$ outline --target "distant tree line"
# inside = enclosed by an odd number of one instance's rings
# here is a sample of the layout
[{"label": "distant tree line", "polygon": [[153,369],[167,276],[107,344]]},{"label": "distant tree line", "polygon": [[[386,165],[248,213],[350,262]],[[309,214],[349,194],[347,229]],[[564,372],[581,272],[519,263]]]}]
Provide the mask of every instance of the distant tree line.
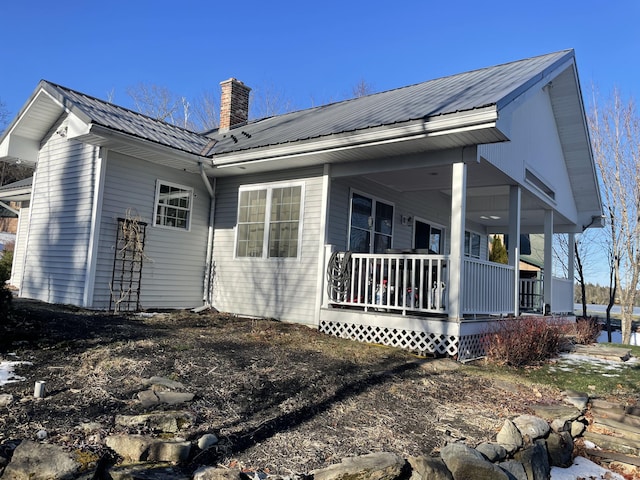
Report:
[{"label": "distant tree line", "polygon": [[[586,283],[585,286],[586,299],[588,304],[592,304],[607,305],[609,302],[609,297],[610,293],[609,286],[603,286]],[[574,291],[574,303],[582,303],[580,285],[576,283]],[[636,298],[635,306],[640,306],[640,295]],[[616,298],[616,304],[620,300]]]}]

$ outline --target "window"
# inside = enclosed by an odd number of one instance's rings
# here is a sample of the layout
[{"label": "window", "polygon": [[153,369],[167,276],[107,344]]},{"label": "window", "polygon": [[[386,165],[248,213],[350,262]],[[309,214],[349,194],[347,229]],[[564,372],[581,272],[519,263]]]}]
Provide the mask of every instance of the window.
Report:
[{"label": "window", "polygon": [[415,219],[414,228],[414,249],[428,249],[430,254],[441,254],[443,251],[444,229],[441,227],[432,225],[421,220]]},{"label": "window", "polygon": [[159,226],[188,230],[190,229],[190,222],[193,194],[193,189],[188,187],[183,186],[157,180],[155,206],[155,216],[154,225]]},{"label": "window", "polygon": [[464,250],[465,256],[476,258],[480,259],[480,252],[481,238],[479,234],[473,232],[465,231],[465,241]]},{"label": "window", "polygon": [[263,188],[241,189],[239,196],[239,202],[237,228],[236,257],[298,257],[299,241],[301,230],[300,226],[302,206],[302,185],[270,187]]},{"label": "window", "polygon": [[389,204],[354,192],[351,199],[351,214],[349,244],[349,249],[354,252],[365,253],[384,253],[387,249],[391,248],[393,228],[393,220],[394,206]]}]

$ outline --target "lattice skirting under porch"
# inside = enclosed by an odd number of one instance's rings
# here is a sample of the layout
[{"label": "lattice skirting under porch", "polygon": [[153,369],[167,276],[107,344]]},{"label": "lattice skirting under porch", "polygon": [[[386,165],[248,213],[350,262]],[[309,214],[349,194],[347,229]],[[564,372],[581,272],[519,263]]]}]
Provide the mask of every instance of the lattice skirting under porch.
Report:
[{"label": "lattice skirting under porch", "polygon": [[470,335],[459,338],[455,336],[438,334],[429,332],[393,328],[322,320],[319,326],[321,332],[342,338],[368,343],[380,344],[405,349],[422,355],[431,354],[455,356],[460,362],[480,357],[484,355],[482,335]]}]

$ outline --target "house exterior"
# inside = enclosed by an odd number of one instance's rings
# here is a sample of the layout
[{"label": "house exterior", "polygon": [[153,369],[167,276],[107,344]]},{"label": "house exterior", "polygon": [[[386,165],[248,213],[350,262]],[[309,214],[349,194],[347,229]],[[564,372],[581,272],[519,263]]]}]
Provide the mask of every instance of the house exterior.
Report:
[{"label": "house exterior", "polygon": [[[488,263],[488,235],[498,232],[518,239],[523,233],[543,233],[545,272],[552,272],[551,239],[554,233],[576,234],[601,222],[602,208],[573,50],[567,50],[443,78],[346,101],[248,122],[249,88],[234,78],[222,83],[221,127],[208,133],[191,132],[43,80],[0,140],[0,159],[35,164],[35,176],[21,211],[12,281],[22,296],[98,309],[187,308],[206,306],[247,316],[268,317],[311,325],[331,334],[468,358],[479,353],[483,331],[492,319],[520,313],[518,241],[509,246],[510,266]],[[545,278],[542,296],[548,313],[573,315],[573,280],[571,271],[567,279]],[[18,200],[9,188],[0,189],[0,200]]]}]

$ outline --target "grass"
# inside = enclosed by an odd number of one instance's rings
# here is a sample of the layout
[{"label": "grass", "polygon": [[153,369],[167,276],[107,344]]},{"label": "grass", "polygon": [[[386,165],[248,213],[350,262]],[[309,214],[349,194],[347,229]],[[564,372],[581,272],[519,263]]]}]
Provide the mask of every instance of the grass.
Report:
[{"label": "grass", "polygon": [[[481,367],[488,374],[499,376],[507,376],[519,378],[521,382],[529,384],[540,384],[556,387],[562,390],[573,390],[588,393],[592,396],[604,398],[610,396],[623,397],[640,395],[640,364],[637,360],[640,356],[640,346],[624,346],[630,350],[636,361],[624,362],[616,362],[564,355],[535,367],[508,368],[486,364]],[[620,345],[603,343],[602,346],[620,348]]]}]

